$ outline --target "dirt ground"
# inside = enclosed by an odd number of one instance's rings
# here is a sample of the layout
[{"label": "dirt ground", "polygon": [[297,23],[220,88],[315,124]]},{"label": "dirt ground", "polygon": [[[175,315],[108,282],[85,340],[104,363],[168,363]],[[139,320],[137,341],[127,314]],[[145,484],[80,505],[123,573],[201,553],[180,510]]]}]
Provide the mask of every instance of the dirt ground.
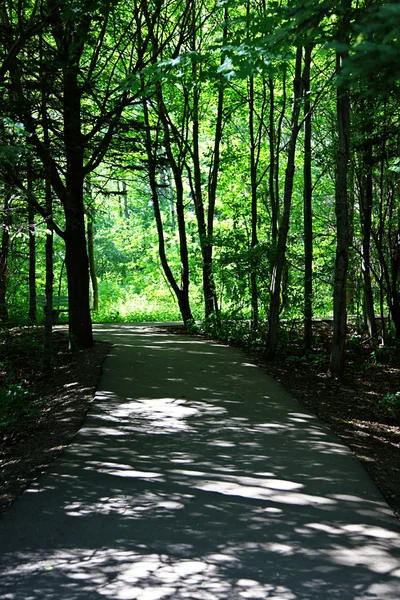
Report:
[{"label": "dirt ground", "polygon": [[[54,368],[51,376],[44,376],[40,370],[42,331],[38,328],[18,328],[10,331],[0,339],[0,385],[18,382],[34,393],[29,400],[32,404],[32,414],[18,427],[0,427],[0,512],[6,511],[9,506],[38,475],[70,442],[81,425],[90,406],[101,372],[102,363],[110,348],[108,344],[96,343],[93,348],[74,354],[69,353],[66,336],[54,334]],[[316,414],[333,429],[360,459],[376,482],[389,504],[400,519],[400,423],[394,419],[384,418],[377,413],[376,403],[386,392],[395,393],[400,390],[400,370],[390,360],[385,364],[351,353],[344,380],[340,382],[326,378],[327,365],[323,355],[316,353],[304,356],[298,353],[287,355],[272,363],[265,363],[259,354],[251,351],[251,356],[258,364],[282,383],[302,403]]]},{"label": "dirt ground", "polygon": [[32,415],[17,427],[0,428],[0,513],[5,511],[10,505],[39,474],[45,468],[54,460],[71,441],[83,422],[94,396],[95,389],[100,377],[102,364],[110,348],[110,344],[96,343],[91,349],[72,354],[69,350],[66,336],[56,333],[53,337],[54,362],[52,375],[44,375],[41,371],[41,348],[42,332],[40,328],[16,328],[0,341],[0,385],[6,383],[22,383],[23,387],[32,391],[34,395],[28,400],[32,407]]}]

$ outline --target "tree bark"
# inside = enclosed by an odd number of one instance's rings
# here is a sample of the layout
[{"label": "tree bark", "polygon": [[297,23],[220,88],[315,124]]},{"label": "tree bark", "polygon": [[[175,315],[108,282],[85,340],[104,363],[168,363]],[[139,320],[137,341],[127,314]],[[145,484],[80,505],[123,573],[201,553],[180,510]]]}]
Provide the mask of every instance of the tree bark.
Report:
[{"label": "tree bark", "polygon": [[[334,377],[342,377],[344,367],[347,318],[346,295],[349,243],[348,200],[348,167],[350,152],[350,105],[349,90],[344,86],[338,83],[337,90],[337,121],[338,141],[336,157],[335,200],[336,228],[337,232],[334,283],[333,310],[333,329],[332,342],[328,375]],[[344,43],[348,42],[348,12],[351,7],[351,0],[343,0],[342,5],[346,13],[339,27],[338,41]],[[344,63],[348,55],[348,51],[336,51],[336,72],[339,77]]]},{"label": "tree bark", "polygon": [[294,84],[294,94],[291,124],[291,135],[289,143],[285,181],[283,203],[281,220],[279,228],[275,261],[272,272],[270,290],[269,323],[267,343],[264,355],[267,360],[271,360],[275,357],[278,345],[280,324],[279,319],[281,300],[281,285],[286,256],[287,235],[288,236],[295,167],[295,152],[299,129],[298,123],[300,111],[300,101],[303,89],[301,74],[302,60],[302,49],[300,46],[296,52],[296,58]]},{"label": "tree bark", "polygon": [[45,252],[46,278],[45,276],[45,294],[46,298],[45,307],[44,339],[43,344],[43,370],[48,373],[52,370],[52,355],[53,309],[53,282],[54,278],[53,265],[53,241],[52,212],[53,208],[51,183],[50,182],[50,176],[47,168],[45,178],[45,190],[46,212],[48,216],[46,237]]},{"label": "tree bark", "polygon": [[[275,146],[275,98],[274,81],[270,77],[268,82],[269,90],[270,105],[269,114],[269,152],[270,156],[269,158],[270,162],[269,177],[269,194],[271,206],[271,217],[272,239],[274,245],[276,243],[278,235],[278,199],[276,196],[275,173],[276,169]],[[279,148],[277,148],[277,155],[279,155]]]},{"label": "tree bark", "polygon": [[[213,250],[212,241],[208,235],[205,214],[201,176],[199,141],[199,89],[195,84],[193,92],[193,120],[192,125],[193,147],[194,203],[202,256],[202,272],[203,286],[204,308],[206,318],[218,311],[217,299],[213,274]],[[195,81],[197,80],[196,65],[194,61],[193,66],[193,77]]]},{"label": "tree bark", "polygon": [[93,219],[89,214],[87,221],[87,228],[88,250],[90,276],[92,287],[92,307],[93,311],[97,312],[99,307],[99,294],[95,260],[94,251],[94,228]]},{"label": "tree bark", "polygon": [[[179,286],[169,265],[166,253],[164,231],[158,193],[157,178],[157,160],[158,142],[153,144],[151,137],[149,113],[146,99],[143,104],[143,109],[146,132],[146,149],[148,164],[148,174],[154,212],[156,223],[158,238],[158,245],[160,261],[167,280],[171,287],[177,299],[179,308],[185,325],[193,319],[190,306],[188,291],[188,276],[181,280],[181,285]],[[177,210],[177,219],[182,218],[182,210],[179,217]],[[186,275],[185,270],[182,268],[181,275]],[[181,258],[182,256],[182,247],[181,249]],[[182,229],[179,233],[182,234]]]},{"label": "tree bark", "polygon": [[362,269],[364,293],[364,303],[366,320],[369,334],[372,344],[376,344],[376,336],[377,332],[375,316],[374,301],[371,280],[371,267],[370,263],[371,259],[370,253],[371,237],[372,215],[373,193],[372,162],[372,144],[370,136],[366,135],[365,142],[367,146],[363,155],[363,169],[361,186],[360,191],[360,211],[362,242]]},{"label": "tree bark", "polygon": [[68,285],[69,319],[69,336],[72,349],[84,349],[93,345],[92,324],[90,312],[90,295],[89,268],[86,242],[84,212],[84,183],[83,142],[81,130],[81,93],[78,83],[78,68],[76,64],[67,63],[64,67],[64,88],[63,92],[64,112],[64,138],[66,162],[65,191],[65,200],[64,209],[66,222],[65,231],[66,257],[66,265]]},{"label": "tree bark", "polygon": [[[36,323],[37,318],[36,295],[36,253],[35,220],[35,210],[32,202],[28,198],[28,219],[29,241],[29,319],[32,323]],[[31,172],[32,166],[30,162],[28,164],[28,191],[32,193],[32,176]]]},{"label": "tree bark", "polygon": [[7,272],[9,251],[11,216],[9,201],[10,201],[9,193],[5,191],[4,198],[3,218],[2,229],[2,235],[0,253],[0,321],[4,323],[8,322],[9,314],[8,316],[7,299],[6,300],[7,293]]},{"label": "tree bark", "polygon": [[176,162],[171,146],[171,136],[161,90],[159,96],[158,109],[164,132],[164,144],[168,160],[174,177],[176,196],[176,214],[179,238],[179,249],[181,265],[181,273],[179,291],[177,295],[179,307],[184,322],[186,326],[193,318],[190,307],[189,294],[189,266],[185,216],[184,201],[184,191],[182,177],[182,165]]},{"label": "tree bark", "polygon": [[304,279],[304,343],[306,350],[311,350],[313,338],[312,331],[312,305],[313,283],[312,279],[313,273],[313,228],[312,205],[312,153],[311,149],[312,133],[312,122],[310,92],[310,78],[311,56],[312,49],[310,45],[305,48],[304,68],[303,75],[305,100],[304,105],[304,190],[303,198],[304,200],[304,262],[305,266]]},{"label": "tree bark", "polygon": [[258,262],[256,253],[256,249],[258,245],[257,222],[258,211],[257,200],[257,166],[255,146],[256,147],[254,125],[254,76],[252,75],[249,82],[249,123],[250,145],[250,170],[251,192],[251,242],[250,267],[251,289],[251,299],[252,313],[251,324],[253,329],[257,329],[259,320],[257,274]]}]

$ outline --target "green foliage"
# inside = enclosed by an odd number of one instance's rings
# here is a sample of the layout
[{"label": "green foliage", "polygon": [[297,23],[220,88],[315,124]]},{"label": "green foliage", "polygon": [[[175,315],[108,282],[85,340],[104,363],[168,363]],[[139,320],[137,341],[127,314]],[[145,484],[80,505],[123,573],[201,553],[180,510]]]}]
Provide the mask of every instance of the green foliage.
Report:
[{"label": "green foliage", "polygon": [[398,93],[400,82],[399,44],[400,36],[400,7],[397,0],[390,0],[382,2],[367,3],[366,7],[360,10],[354,25],[354,30],[357,37],[351,48],[350,57],[344,69],[344,75],[352,85],[357,86],[361,84],[361,90],[364,95],[375,97],[378,95],[383,97],[392,92]]},{"label": "green foliage", "polygon": [[0,388],[0,430],[13,431],[25,428],[35,421],[38,417],[40,413],[40,407],[43,402],[43,399],[34,400],[34,394],[28,390],[24,388],[22,384],[11,384]]},{"label": "green foliage", "polygon": [[395,393],[388,393],[382,398],[378,401],[376,405],[376,409],[379,415],[383,417],[398,420],[400,419],[400,391]]}]

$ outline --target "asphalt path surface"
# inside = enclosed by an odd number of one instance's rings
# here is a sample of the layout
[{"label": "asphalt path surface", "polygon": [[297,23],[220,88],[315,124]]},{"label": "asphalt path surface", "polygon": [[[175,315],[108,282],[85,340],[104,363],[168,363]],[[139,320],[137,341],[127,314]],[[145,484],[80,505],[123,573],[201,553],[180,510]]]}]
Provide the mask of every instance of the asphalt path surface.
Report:
[{"label": "asphalt path surface", "polygon": [[400,600],[400,525],[361,464],[331,431],[237,349],[215,342],[162,332],[153,325],[95,325],[95,338],[115,344],[106,360],[95,400],[85,423],[68,448],[12,506],[0,520],[0,600],[72,600],[130,599],[139,600],[228,600],[259,599],[292,600]]}]

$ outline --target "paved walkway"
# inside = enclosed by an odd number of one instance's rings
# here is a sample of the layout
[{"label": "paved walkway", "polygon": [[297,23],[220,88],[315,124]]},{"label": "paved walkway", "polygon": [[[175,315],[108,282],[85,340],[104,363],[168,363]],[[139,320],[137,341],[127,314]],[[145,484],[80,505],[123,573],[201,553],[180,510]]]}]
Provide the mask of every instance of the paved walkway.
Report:
[{"label": "paved walkway", "polygon": [[96,337],[115,344],[106,362],[94,405],[85,423],[72,444],[0,520],[0,598],[10,600],[98,600],[102,599],[169,600],[228,600],[259,599],[294,600],[400,600],[400,526],[360,463],[323,424],[297,404],[288,393],[253,364],[240,351],[213,342],[165,334],[150,326],[107,325],[95,327]]}]

